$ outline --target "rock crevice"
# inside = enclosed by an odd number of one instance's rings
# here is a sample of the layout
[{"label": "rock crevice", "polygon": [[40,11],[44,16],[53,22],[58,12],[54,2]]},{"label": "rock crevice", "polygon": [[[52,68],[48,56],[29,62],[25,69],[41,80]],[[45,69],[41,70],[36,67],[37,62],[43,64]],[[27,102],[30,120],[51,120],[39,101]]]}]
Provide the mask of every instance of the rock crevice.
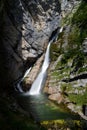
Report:
[{"label": "rock crevice", "polygon": [[[2,44],[4,52],[5,52],[6,56],[3,60],[4,60],[5,64],[4,66],[5,72],[7,76],[6,75],[5,81],[9,84],[13,82],[23,76],[24,71],[28,68],[26,67],[33,65],[36,61],[44,52],[46,48],[50,37],[53,31],[60,27],[61,15],[60,17],[61,7],[60,2],[57,0],[47,0],[49,1],[36,0],[38,1],[34,0],[9,0],[10,1],[5,0],[3,1],[1,0],[0,11],[0,19],[2,19],[2,21],[0,21],[0,28],[1,26],[0,33],[0,43]],[[5,54],[1,53],[2,57],[4,57],[4,55]],[[4,67],[1,63],[0,68]],[[4,75],[3,78],[1,79],[4,79]]]}]

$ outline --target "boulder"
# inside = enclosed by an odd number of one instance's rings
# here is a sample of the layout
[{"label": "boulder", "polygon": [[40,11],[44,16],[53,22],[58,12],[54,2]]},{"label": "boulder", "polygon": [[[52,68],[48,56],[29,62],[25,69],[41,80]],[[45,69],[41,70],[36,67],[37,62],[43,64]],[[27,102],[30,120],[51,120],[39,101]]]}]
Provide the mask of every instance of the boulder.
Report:
[{"label": "boulder", "polygon": [[49,95],[49,97],[47,97],[51,100],[59,102],[58,103],[58,104],[62,102],[63,102],[63,97],[61,93],[57,93]]}]

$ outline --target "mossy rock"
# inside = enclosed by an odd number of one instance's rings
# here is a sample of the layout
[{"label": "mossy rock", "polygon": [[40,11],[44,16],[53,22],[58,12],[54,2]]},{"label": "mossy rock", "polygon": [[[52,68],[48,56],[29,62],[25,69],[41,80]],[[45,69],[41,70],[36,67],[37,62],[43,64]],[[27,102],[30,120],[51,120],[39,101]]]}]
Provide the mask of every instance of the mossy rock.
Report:
[{"label": "mossy rock", "polygon": [[84,126],[84,124],[86,128],[86,123],[84,121],[72,120],[68,119],[70,120],[58,120],[50,121],[46,121],[42,122],[42,125],[47,129],[54,130],[52,129],[63,130],[67,130],[65,129],[74,130],[82,130]]},{"label": "mossy rock", "polygon": [[[87,80],[86,77],[81,79],[79,79],[80,75],[87,73],[87,56],[84,52],[82,47],[84,39],[87,37],[87,3],[86,1],[82,1],[77,11],[70,17],[70,22],[65,22],[66,26],[68,26],[68,24],[70,24],[69,26],[70,28],[66,38],[65,32],[66,34],[66,27],[64,27],[63,33],[59,34],[58,40],[56,43],[58,44],[53,44],[51,50],[52,63],[55,62],[56,64],[55,68],[54,69],[51,73],[52,78],[54,75],[54,81],[56,78],[56,84],[52,84],[52,87],[55,87],[55,85],[60,86],[61,91],[64,95],[66,99],[67,97],[71,103],[72,102],[78,106],[79,105],[82,107],[84,104],[87,105],[87,91],[86,93],[87,88],[87,84],[84,86],[80,80],[85,79],[83,80]],[[67,37],[67,43],[65,47],[64,45],[64,41]],[[58,59],[58,58],[61,54],[62,56],[62,57],[59,62]],[[66,18],[66,20],[69,20],[69,19]],[[78,91],[76,94],[76,90]],[[78,83],[79,82],[81,83]],[[51,84],[50,85],[51,87]]]}]

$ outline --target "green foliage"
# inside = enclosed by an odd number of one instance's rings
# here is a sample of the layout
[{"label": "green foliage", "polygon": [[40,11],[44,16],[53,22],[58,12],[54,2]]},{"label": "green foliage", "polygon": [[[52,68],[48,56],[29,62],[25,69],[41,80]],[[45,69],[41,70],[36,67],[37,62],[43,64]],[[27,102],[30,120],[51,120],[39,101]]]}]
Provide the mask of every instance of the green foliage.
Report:
[{"label": "green foliage", "polygon": [[72,20],[72,24],[75,24],[80,27],[83,26],[81,27],[87,26],[87,2],[83,1],[82,2],[80,6],[74,15]]},{"label": "green foliage", "polygon": [[58,48],[57,44],[53,44],[55,43],[51,44],[50,53],[51,61],[53,61],[57,60],[57,59],[59,55],[60,50]]},{"label": "green foliage", "polygon": [[87,67],[81,67],[80,69],[79,67],[78,73],[85,72],[87,72]]},{"label": "green foliage", "polygon": [[65,64],[69,61],[67,60],[74,57],[73,56],[77,53],[77,49],[73,49],[69,48],[64,54],[63,58],[61,60],[61,64]]},{"label": "green foliage", "polygon": [[[64,96],[68,98],[70,101],[74,103],[78,106],[78,105],[83,106],[81,105],[86,104],[87,106],[87,94],[86,90],[85,90],[87,86],[85,85],[84,89],[80,84],[79,85],[77,80],[76,80],[72,82],[69,82],[70,77],[71,79],[79,74],[81,74],[81,72],[87,72],[87,58],[82,50],[82,44],[84,40],[87,36],[87,2],[83,1],[82,1],[79,8],[78,9],[70,18],[65,18],[65,24],[67,24],[66,27],[69,23],[70,25],[70,29],[67,35],[67,31],[65,27],[63,31],[60,35],[59,33],[58,44],[59,45],[52,45],[51,51],[52,61],[54,61],[58,58],[57,57],[61,55],[61,57],[56,66],[54,72],[50,73],[52,74],[52,76],[56,77],[57,81],[54,82],[60,82],[61,91]],[[61,82],[65,80],[62,79],[66,79],[67,82]],[[75,90],[77,90],[77,95]],[[66,21],[69,20],[68,22]]]},{"label": "green foliage", "polygon": [[79,39],[81,43],[83,41],[86,36],[87,38],[87,2],[83,1],[82,2],[76,13],[74,15],[72,19],[72,25],[76,25],[80,31]]},{"label": "green foliage", "polygon": [[75,66],[79,68],[80,67],[84,64],[84,57],[85,57],[83,53],[82,53],[80,49],[81,49],[82,45],[82,43],[85,37],[87,37],[87,3],[84,1],[82,1],[80,6],[76,12],[73,16],[72,20],[70,34],[69,32],[68,39],[68,45],[67,50],[64,54],[64,58],[63,56],[61,63],[62,61],[62,64],[66,64],[69,58],[72,58],[77,57],[74,59],[74,63],[73,66]]},{"label": "green foliage", "polygon": [[76,103],[77,105],[81,105],[86,104],[87,106],[87,92],[83,93],[85,94],[69,94],[69,97],[70,101]]},{"label": "green foliage", "polygon": [[69,35],[68,36],[68,40],[69,46],[70,48],[74,48],[78,47],[81,43],[80,36],[80,30],[77,26],[73,25],[75,26],[71,27],[71,31]]}]

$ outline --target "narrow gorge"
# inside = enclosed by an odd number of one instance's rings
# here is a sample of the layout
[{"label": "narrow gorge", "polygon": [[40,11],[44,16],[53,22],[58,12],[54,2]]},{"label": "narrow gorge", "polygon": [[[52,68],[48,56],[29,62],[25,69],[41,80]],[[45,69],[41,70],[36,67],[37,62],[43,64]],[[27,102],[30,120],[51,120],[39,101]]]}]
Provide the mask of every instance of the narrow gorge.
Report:
[{"label": "narrow gorge", "polygon": [[0,44],[1,42],[0,49],[0,105],[0,129],[7,130],[27,130],[32,129],[37,130],[70,130],[74,129],[79,130],[87,130],[87,4],[86,0],[13,0],[0,0]]}]

